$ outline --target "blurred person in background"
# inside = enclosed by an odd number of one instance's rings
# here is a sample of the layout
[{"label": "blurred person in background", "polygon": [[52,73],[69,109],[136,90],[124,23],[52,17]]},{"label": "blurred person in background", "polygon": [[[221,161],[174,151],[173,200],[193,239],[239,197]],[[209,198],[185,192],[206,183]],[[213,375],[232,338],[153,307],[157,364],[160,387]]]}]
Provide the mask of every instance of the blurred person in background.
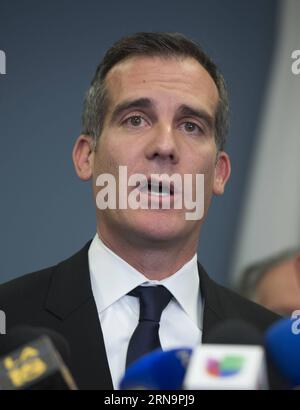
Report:
[{"label": "blurred person in background", "polygon": [[286,250],[251,265],[246,268],[242,274],[237,289],[239,293],[253,301],[283,316],[290,316],[293,311],[300,309],[300,248]]}]

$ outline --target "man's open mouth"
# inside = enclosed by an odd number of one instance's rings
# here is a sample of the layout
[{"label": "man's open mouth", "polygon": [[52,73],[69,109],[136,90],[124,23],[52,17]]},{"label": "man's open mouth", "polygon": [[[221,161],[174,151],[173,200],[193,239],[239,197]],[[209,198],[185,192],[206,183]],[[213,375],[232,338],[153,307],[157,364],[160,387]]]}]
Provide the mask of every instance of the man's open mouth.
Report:
[{"label": "man's open mouth", "polygon": [[151,178],[147,178],[147,183],[146,183],[142,186],[140,186],[140,191],[143,192],[147,192],[152,195],[161,196],[173,196],[174,194],[174,185],[172,181],[168,181],[158,180]]}]

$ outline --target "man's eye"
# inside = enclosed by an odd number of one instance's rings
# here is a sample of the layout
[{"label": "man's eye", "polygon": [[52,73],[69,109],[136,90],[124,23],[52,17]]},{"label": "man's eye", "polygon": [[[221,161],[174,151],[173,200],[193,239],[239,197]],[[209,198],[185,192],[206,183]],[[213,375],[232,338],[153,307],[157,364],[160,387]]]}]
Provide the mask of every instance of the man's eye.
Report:
[{"label": "man's eye", "polygon": [[202,129],[196,124],[192,122],[186,122],[182,125],[184,126],[184,130],[189,133],[195,133],[202,132]]},{"label": "man's eye", "polygon": [[125,124],[130,125],[128,126],[138,127],[142,125],[145,120],[142,117],[138,115],[135,115],[130,117],[125,120]]}]

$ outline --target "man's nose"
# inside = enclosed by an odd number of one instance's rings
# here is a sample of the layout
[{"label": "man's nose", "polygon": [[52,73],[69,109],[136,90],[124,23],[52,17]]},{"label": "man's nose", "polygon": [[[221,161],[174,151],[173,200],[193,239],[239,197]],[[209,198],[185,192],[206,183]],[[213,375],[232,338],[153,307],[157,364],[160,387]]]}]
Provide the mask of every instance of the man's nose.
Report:
[{"label": "man's nose", "polygon": [[151,137],[146,147],[146,155],[147,159],[151,160],[155,160],[159,162],[169,162],[172,164],[176,164],[179,160],[179,151],[178,142],[174,131],[171,126],[167,125],[158,125],[153,132]]}]

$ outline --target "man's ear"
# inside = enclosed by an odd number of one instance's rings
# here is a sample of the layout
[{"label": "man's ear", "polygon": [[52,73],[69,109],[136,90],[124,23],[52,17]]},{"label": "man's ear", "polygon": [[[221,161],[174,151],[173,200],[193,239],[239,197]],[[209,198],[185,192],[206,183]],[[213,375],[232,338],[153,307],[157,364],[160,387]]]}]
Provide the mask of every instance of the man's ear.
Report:
[{"label": "man's ear", "polygon": [[214,194],[218,195],[222,195],[224,192],[225,186],[230,176],[231,172],[231,166],[230,159],[228,155],[228,154],[221,150],[218,154],[217,160],[215,168],[215,173],[213,186],[213,190]]},{"label": "man's ear", "polygon": [[84,135],[80,135],[77,139],[74,146],[72,153],[72,157],[75,169],[76,172],[79,178],[85,181],[91,179],[93,171],[94,151],[93,146],[94,148],[94,139],[90,136]]}]

